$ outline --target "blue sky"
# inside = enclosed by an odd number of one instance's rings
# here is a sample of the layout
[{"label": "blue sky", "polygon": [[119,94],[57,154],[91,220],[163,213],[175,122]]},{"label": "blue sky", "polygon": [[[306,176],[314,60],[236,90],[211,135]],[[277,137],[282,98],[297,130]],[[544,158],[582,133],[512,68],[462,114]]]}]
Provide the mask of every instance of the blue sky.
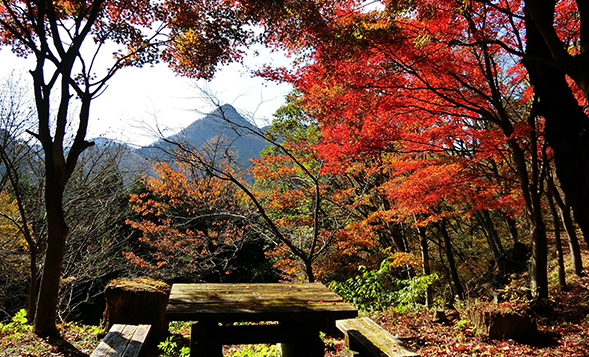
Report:
[{"label": "blue sky", "polygon": [[[265,63],[284,65],[289,62],[284,56],[258,48],[259,56],[247,56],[243,65],[233,64],[222,68],[211,82],[197,81],[177,76],[164,64],[142,68],[126,68],[121,70],[110,80],[108,89],[92,103],[88,138],[105,136],[137,145],[144,145],[154,141],[155,137],[147,127],[163,129],[167,135],[178,131],[214,108],[202,96],[197,87],[205,88],[216,96],[220,102],[232,104],[237,110],[253,116],[260,125],[264,125],[263,119],[271,119],[272,115],[284,102],[284,96],[290,92],[291,88],[285,84],[280,85],[257,78],[252,78],[249,69],[254,69]],[[14,70],[26,72],[33,67],[33,61],[15,57],[7,48],[0,48],[0,80]]]}]

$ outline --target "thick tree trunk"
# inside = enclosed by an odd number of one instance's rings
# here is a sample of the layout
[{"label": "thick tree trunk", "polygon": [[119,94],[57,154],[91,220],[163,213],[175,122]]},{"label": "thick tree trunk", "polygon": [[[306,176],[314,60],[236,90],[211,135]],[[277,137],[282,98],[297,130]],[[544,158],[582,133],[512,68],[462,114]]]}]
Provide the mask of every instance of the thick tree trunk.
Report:
[{"label": "thick tree trunk", "polygon": [[[552,23],[555,1],[533,1],[527,0],[526,5],[526,48],[527,56],[524,62],[529,74],[532,85],[540,100],[537,109],[539,115],[545,118],[545,133],[546,139],[554,153],[556,172],[562,188],[570,202],[576,221],[583,232],[586,242],[589,235],[589,119],[577,102],[566,80],[566,68],[560,69],[550,64],[553,57],[539,26],[552,27]],[[534,19],[530,14],[530,6],[534,7]]]},{"label": "thick tree trunk", "polygon": [[68,230],[67,225],[65,221],[62,203],[63,199],[63,186],[58,183],[52,170],[48,170],[46,181],[46,190],[45,195],[47,215],[47,224],[48,234],[46,255],[38,301],[37,310],[35,320],[35,333],[41,336],[44,336],[57,334],[56,321],[59,286]]},{"label": "thick tree trunk", "polygon": [[[534,221],[536,223],[532,228],[532,259],[531,268],[532,290],[537,298],[543,299],[548,298],[547,260],[547,246],[546,231],[544,222],[541,218]],[[539,216],[542,213],[538,212]]]}]

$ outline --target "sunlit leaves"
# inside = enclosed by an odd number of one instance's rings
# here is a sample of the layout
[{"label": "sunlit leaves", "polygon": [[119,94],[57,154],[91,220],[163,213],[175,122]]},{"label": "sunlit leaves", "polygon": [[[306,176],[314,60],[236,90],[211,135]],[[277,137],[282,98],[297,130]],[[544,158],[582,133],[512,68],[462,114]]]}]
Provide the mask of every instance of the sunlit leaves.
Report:
[{"label": "sunlit leaves", "polygon": [[0,247],[3,247],[0,251],[0,281],[4,281],[8,286],[8,281],[23,281],[29,276],[28,271],[29,266],[28,255],[28,244],[18,226],[22,223],[16,200],[9,195],[7,191],[0,191]]},{"label": "sunlit leaves", "polygon": [[139,239],[141,245],[148,254],[140,256],[132,252],[124,252],[127,258],[139,266],[152,270],[154,275],[165,274],[183,275],[215,269],[215,260],[219,256],[235,250],[237,245],[243,240],[244,230],[248,227],[240,218],[239,196],[230,184],[214,177],[203,176],[184,165],[171,166],[163,163],[156,165],[155,170],[159,177],[144,178],[145,192],[131,195],[130,202],[139,218],[126,220],[130,226],[140,231],[142,235]]}]

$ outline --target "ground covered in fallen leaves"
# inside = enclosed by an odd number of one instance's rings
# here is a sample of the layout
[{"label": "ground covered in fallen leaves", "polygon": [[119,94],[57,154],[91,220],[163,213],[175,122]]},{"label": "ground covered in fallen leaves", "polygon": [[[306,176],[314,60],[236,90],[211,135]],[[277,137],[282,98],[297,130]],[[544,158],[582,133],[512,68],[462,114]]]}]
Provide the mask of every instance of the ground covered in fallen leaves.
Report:
[{"label": "ground covered in fallen leaves", "polygon": [[455,357],[488,356],[498,357],[505,356],[589,356],[589,278],[574,278],[566,291],[552,293],[551,300],[532,305],[531,310],[536,319],[538,327],[538,333],[527,341],[499,340],[501,341],[489,340],[478,333],[469,321],[461,317],[447,323],[432,323],[432,312],[425,310],[413,310],[402,313],[374,313],[369,316],[394,335],[398,336],[408,345],[423,356],[451,356]]},{"label": "ground covered in fallen leaves", "polygon": [[[530,311],[538,326],[538,333],[526,341],[500,340],[491,340],[477,332],[466,316],[455,315],[445,323],[433,322],[433,311],[424,308],[382,312],[361,313],[371,318],[384,328],[399,338],[424,357],[464,357],[487,356],[499,357],[532,356],[552,356],[575,357],[589,356],[589,277],[577,277],[572,275],[570,261],[566,261],[567,267],[567,288],[562,291],[557,288],[555,256],[550,261],[551,282],[553,287],[548,301],[532,303]],[[26,323],[26,319],[20,318],[9,326],[0,324],[0,357],[88,357],[105,334],[99,327],[68,323],[58,326],[61,338],[38,338],[32,332],[32,327]],[[172,322],[169,327],[172,335],[168,342],[167,354],[153,345],[147,349],[146,357],[180,357],[181,348],[189,345],[190,323]],[[225,346],[224,356],[262,357],[279,356],[277,346]],[[324,335],[326,346],[326,356],[340,356],[343,340]],[[513,292],[525,289],[529,281],[524,273],[521,277],[513,277],[510,284]],[[521,294],[512,294],[507,303],[520,301]],[[583,249],[583,262],[589,261],[589,251]],[[565,256],[570,256],[565,245]]]},{"label": "ground covered in fallen leaves", "polygon": [[[531,306],[538,325],[538,334],[528,341],[492,341],[477,333],[474,328],[464,317],[455,317],[448,323],[432,323],[432,311],[425,309],[410,309],[403,312],[391,312],[368,313],[366,314],[423,356],[451,356],[455,357],[490,356],[564,356],[571,357],[589,356],[589,278],[576,278],[570,282],[566,291],[553,291],[550,300]],[[36,338],[26,326],[13,327],[12,332],[6,331],[0,332],[0,356],[31,357],[77,357],[88,356],[102,337],[99,329],[92,326],[83,326],[75,324],[60,325],[61,338]],[[248,347],[247,349],[233,348],[225,348],[226,355],[237,356],[276,356],[277,348]],[[177,325],[172,329],[179,348],[188,341],[189,325]],[[326,337],[326,355],[339,356],[342,341]],[[160,350],[150,349],[149,356],[157,356]]]}]

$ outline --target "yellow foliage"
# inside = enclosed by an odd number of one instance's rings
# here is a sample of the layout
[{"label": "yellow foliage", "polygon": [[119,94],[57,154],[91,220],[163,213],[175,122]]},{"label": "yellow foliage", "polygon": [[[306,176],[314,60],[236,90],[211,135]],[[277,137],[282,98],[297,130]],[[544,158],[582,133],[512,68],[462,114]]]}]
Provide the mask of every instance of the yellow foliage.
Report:
[{"label": "yellow foliage", "polygon": [[389,264],[391,268],[398,268],[406,266],[419,267],[423,265],[423,262],[421,258],[411,253],[407,252],[396,252],[391,255],[392,259]]},{"label": "yellow foliage", "polygon": [[0,273],[8,276],[11,280],[24,279],[28,276],[29,261],[28,252],[29,248],[24,236],[17,225],[21,223],[21,218],[16,200],[4,191],[0,193],[0,211],[3,215],[0,215],[0,246],[2,250],[11,252],[6,257],[4,264],[0,268]]}]

